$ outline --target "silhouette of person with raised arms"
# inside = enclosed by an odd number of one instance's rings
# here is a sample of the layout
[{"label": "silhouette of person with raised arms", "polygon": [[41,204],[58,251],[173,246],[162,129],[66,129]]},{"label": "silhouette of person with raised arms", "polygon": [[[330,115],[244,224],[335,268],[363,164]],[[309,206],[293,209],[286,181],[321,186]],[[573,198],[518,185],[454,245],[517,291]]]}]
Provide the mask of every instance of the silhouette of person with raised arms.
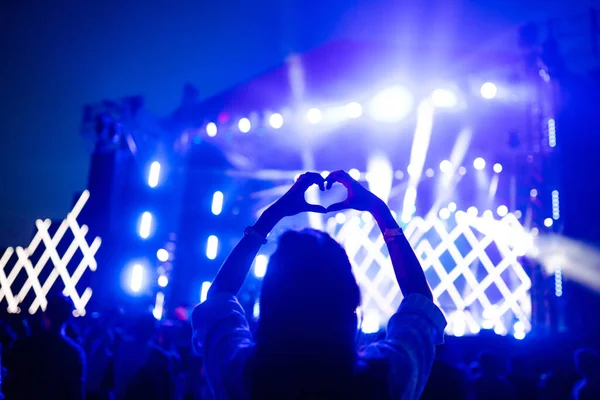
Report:
[{"label": "silhouette of person with raised arms", "polygon": [[[244,236],[225,261],[212,284],[205,302],[197,306],[193,314],[193,344],[196,351],[203,356],[207,378],[217,399],[418,399],[426,383],[435,355],[435,345],[442,343],[446,322],[442,313],[433,303],[432,295],[419,261],[385,203],[343,171],[335,171],[324,180],[320,174],[309,172],[302,175],[286,194],[265,211],[253,226],[246,229]],[[260,297],[261,312],[255,342],[250,332],[243,310],[235,296],[239,291],[257,253],[269,233],[282,218],[305,212],[325,213],[345,209],[371,212],[382,232],[388,248],[396,278],[404,296],[403,303],[389,321],[386,338],[357,351],[356,342],[358,321],[356,311],[360,304],[360,292],[345,250],[326,233],[310,229],[286,232],[280,237],[278,248],[270,258]],[[337,182],[345,186],[349,192],[346,200],[326,208],[306,203],[304,193],[310,186],[317,185],[324,191]]]}]

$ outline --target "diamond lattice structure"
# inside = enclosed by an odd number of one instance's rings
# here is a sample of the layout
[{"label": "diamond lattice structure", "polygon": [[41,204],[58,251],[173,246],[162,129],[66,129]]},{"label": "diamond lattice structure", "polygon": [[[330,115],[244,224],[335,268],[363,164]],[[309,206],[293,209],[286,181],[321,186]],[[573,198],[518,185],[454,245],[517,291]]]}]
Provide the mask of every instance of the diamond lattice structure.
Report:
[{"label": "diamond lattice structure", "polygon": [[62,290],[63,294],[71,298],[75,307],[75,314],[84,315],[86,306],[92,296],[92,289],[88,287],[79,291],[80,282],[87,270],[95,271],[97,267],[95,256],[102,241],[98,236],[89,243],[85,240],[89,228],[85,225],[79,225],[77,218],[90,196],[88,191],[84,191],[76,203],[73,209],[54,231],[51,227],[51,220],[36,220],[37,231],[28,247],[7,248],[0,258],[0,304],[6,304],[7,310],[12,313],[20,312],[23,305],[28,306],[28,311],[32,314],[40,309],[45,310],[47,303],[47,295],[52,290]]},{"label": "diamond lattice structure", "polygon": [[[510,213],[499,221],[490,216],[479,218],[458,210],[447,221],[431,215],[425,218],[414,217],[403,230],[419,259],[432,290],[435,301],[445,313],[449,323],[447,333],[459,336],[478,333],[480,329],[492,329],[499,334],[510,333],[518,320],[527,332],[531,329],[531,280],[518,260],[531,246],[532,238],[514,215]],[[374,220],[367,213],[361,216],[348,214],[346,224],[339,224],[334,217],[327,221],[327,231],[346,248],[363,295],[362,309],[364,320],[376,321],[382,326],[396,310],[402,299],[383,237]]]}]

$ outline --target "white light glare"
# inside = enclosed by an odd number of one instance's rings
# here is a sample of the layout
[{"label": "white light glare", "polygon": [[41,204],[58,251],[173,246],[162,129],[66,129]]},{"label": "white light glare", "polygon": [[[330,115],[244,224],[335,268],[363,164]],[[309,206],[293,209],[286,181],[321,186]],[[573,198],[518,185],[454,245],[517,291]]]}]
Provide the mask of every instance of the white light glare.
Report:
[{"label": "white light glare", "polygon": [[508,210],[507,206],[503,205],[500,205],[497,209],[497,214],[501,217],[503,217],[507,215],[508,214]]},{"label": "white light glare", "polygon": [[150,167],[148,179],[148,184],[151,188],[155,188],[158,184],[160,175],[160,171],[161,167],[160,163],[156,161],[155,161],[153,162],[152,162]]},{"label": "white light glare", "polygon": [[533,198],[537,197],[538,193],[537,188],[536,190],[535,188],[530,190],[530,197],[534,197]]},{"label": "white light glare", "polygon": [[548,141],[549,147],[554,148],[556,145],[556,127],[555,120],[553,119],[549,119],[547,123],[548,127]]},{"label": "white light glare", "polygon": [[345,109],[346,114],[348,118],[353,118],[351,119],[359,118],[362,114],[362,107],[359,103],[355,102],[351,102],[351,103],[346,104]]},{"label": "white light glare", "polygon": [[439,212],[439,217],[443,220],[447,220],[450,216],[450,210],[449,210],[446,208],[442,208]]},{"label": "white light glare", "polygon": [[308,110],[307,115],[307,120],[312,124],[316,124],[320,122],[322,118],[322,114],[320,110],[316,108],[312,108]]},{"label": "white light glare", "polygon": [[454,212],[456,211],[457,207],[456,203],[454,202],[450,202],[452,203],[449,203],[447,207],[449,211]]},{"label": "white light glare", "polygon": [[158,260],[162,262],[166,262],[169,258],[169,253],[166,249],[160,248],[162,249],[158,249],[156,255]]},{"label": "white light glare", "polygon": [[491,82],[485,82],[481,87],[480,92],[482,96],[483,97],[487,99],[492,99],[496,97],[497,93],[497,88],[495,84]]},{"label": "white light glare", "polygon": [[478,170],[482,170],[485,168],[486,164],[485,160],[483,158],[479,157],[478,157],[474,160],[473,164],[474,168]]},{"label": "white light glare", "polygon": [[168,284],[168,278],[164,275],[160,275],[158,279],[158,285],[161,287],[166,287]]},{"label": "white light glare", "polygon": [[215,137],[217,134],[218,130],[217,129],[217,125],[213,122],[211,122],[207,124],[206,128],[206,132],[209,137]]},{"label": "white light glare", "polygon": [[277,129],[281,128],[283,125],[283,118],[281,114],[278,113],[274,113],[270,116],[269,121],[269,122],[272,128]]},{"label": "white light glare", "polygon": [[440,169],[443,173],[447,173],[451,172],[453,167],[451,162],[448,160],[443,160],[440,164]]},{"label": "white light glare", "polygon": [[551,218],[546,218],[544,221],[544,225],[549,228],[550,227],[553,225],[553,219]]},{"label": "white light glare", "polygon": [[345,214],[340,212],[335,215],[335,221],[340,225],[345,223],[347,218]]},{"label": "white light glare", "polygon": [[556,267],[554,272],[555,280],[555,296],[558,297],[562,297],[563,293],[562,274],[562,268],[560,267]]},{"label": "white light glare", "polygon": [[406,117],[411,111],[413,104],[413,98],[409,91],[401,86],[393,86],[378,93],[373,99],[370,104],[369,109],[371,115],[374,120],[378,121],[391,123],[400,121]]},{"label": "white light glare", "polygon": [[154,307],[153,311],[153,315],[155,319],[160,320],[162,317],[163,313],[164,299],[164,295],[162,292],[158,292],[156,296],[155,306]]},{"label": "white light glare", "polygon": [[140,291],[142,286],[144,275],[144,269],[142,265],[140,264],[134,264],[132,268],[130,282],[130,288],[132,292],[136,293]]},{"label": "white light glare", "polygon": [[494,163],[493,169],[495,173],[498,173],[502,172],[503,168],[503,167],[500,163],[496,163],[495,165]]},{"label": "white light glare", "polygon": [[515,339],[519,340],[523,340],[525,337],[526,336],[524,331],[515,331],[513,335]]},{"label": "white light glare", "polygon": [[365,314],[362,321],[361,328],[362,332],[366,334],[377,333],[380,329],[380,324],[379,315],[376,310],[371,310]]},{"label": "white light glare", "polygon": [[258,300],[254,303],[253,310],[253,316],[256,320],[257,319],[260,317],[260,304]]},{"label": "white light glare", "polygon": [[214,215],[218,215],[222,212],[224,196],[222,192],[221,191],[217,191],[213,194],[211,210]]},{"label": "white light glare", "polygon": [[433,105],[439,108],[452,108],[456,106],[458,101],[456,95],[452,92],[446,89],[437,89],[432,93],[431,98]]},{"label": "white light glare", "polygon": [[144,212],[141,217],[139,228],[139,236],[144,239],[146,239],[150,236],[150,232],[152,223],[152,214],[148,212]]},{"label": "white light glare", "polygon": [[219,241],[216,235],[210,235],[208,238],[207,242],[206,251],[206,255],[208,259],[213,260],[216,258],[217,254],[218,247]]},{"label": "white light glare", "polygon": [[361,175],[358,169],[353,168],[348,171],[349,175],[354,179],[358,181],[359,180]]},{"label": "white light glare", "polygon": [[525,330],[525,325],[522,321],[518,321],[514,324],[513,328],[515,332],[524,332]]},{"label": "white light glare", "polygon": [[200,293],[200,303],[202,303],[206,300],[208,292],[211,286],[211,282],[207,281],[206,281],[202,283]]},{"label": "white light glare", "polygon": [[552,212],[553,216],[551,217],[555,220],[558,220],[560,217],[560,207],[559,194],[558,190],[553,190],[551,194],[552,200]]},{"label": "white light glare", "polygon": [[472,206],[467,209],[467,214],[472,217],[476,217],[478,213],[478,209],[476,207]]},{"label": "white light glare", "polygon": [[260,254],[256,256],[254,263],[254,273],[255,277],[259,278],[263,278],[265,276],[267,268],[268,263],[268,259],[266,255]]},{"label": "white light glare", "polygon": [[247,118],[241,118],[238,123],[238,129],[243,133],[247,133],[250,131],[251,127],[251,123],[249,119]]}]

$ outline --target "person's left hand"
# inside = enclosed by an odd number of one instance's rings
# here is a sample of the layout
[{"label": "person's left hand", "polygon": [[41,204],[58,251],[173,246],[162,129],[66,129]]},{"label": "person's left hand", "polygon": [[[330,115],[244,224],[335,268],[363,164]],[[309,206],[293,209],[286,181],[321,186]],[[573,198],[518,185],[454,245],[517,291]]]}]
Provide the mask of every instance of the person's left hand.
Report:
[{"label": "person's left hand", "polygon": [[309,204],[305,199],[305,193],[308,188],[313,185],[318,185],[322,192],[325,190],[325,180],[319,173],[313,172],[306,172],[300,176],[291,188],[278,200],[272,205],[272,209],[281,217],[292,216],[304,212],[308,212],[327,213],[327,209],[321,205]]}]

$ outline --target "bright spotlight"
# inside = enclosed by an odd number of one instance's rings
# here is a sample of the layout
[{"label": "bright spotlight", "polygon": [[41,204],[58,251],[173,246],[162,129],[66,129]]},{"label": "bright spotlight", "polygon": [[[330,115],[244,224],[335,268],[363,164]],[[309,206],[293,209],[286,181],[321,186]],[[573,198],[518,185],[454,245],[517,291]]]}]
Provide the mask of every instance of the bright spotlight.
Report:
[{"label": "bright spotlight", "polygon": [[206,281],[202,283],[200,293],[200,303],[202,303],[206,300],[208,292],[211,286],[211,282],[207,281]]},{"label": "bright spotlight", "polygon": [[493,218],[493,212],[490,210],[485,210],[482,215],[485,218]]},{"label": "bright spotlight", "polygon": [[380,323],[379,316],[377,311],[368,311],[364,316],[362,321],[361,328],[362,332],[366,334],[375,333],[379,332],[380,328]]},{"label": "bright spotlight", "polygon": [[374,120],[384,122],[398,122],[405,118],[411,111],[413,104],[413,98],[409,91],[401,86],[395,86],[384,90],[377,94],[373,99],[370,104],[369,110],[371,115]]},{"label": "bright spotlight", "polygon": [[247,133],[250,131],[251,127],[251,123],[249,119],[247,118],[241,118],[238,123],[238,129],[243,133]]},{"label": "bright spotlight", "polygon": [[452,92],[446,89],[437,89],[432,93],[431,98],[434,106],[440,108],[452,108],[456,106],[458,102],[456,95]]},{"label": "bright spotlight", "polygon": [[311,108],[307,113],[307,120],[312,124],[316,124],[321,121],[322,117],[322,114],[320,110],[316,108]]},{"label": "bright spotlight", "polygon": [[224,196],[222,192],[220,191],[215,191],[213,195],[212,201],[211,210],[214,215],[218,215],[222,212]]},{"label": "bright spotlight", "polygon": [[483,97],[487,99],[492,99],[496,97],[497,93],[497,88],[495,84],[491,82],[485,82],[481,87],[480,92],[482,96]]},{"label": "bright spotlight", "polygon": [[449,210],[446,208],[441,208],[439,212],[439,217],[443,220],[447,220],[450,216],[450,210]]},{"label": "bright spotlight", "polygon": [[513,335],[515,339],[519,340],[523,340],[524,339],[526,335],[524,331],[515,331]]},{"label": "bright spotlight", "polygon": [[258,300],[254,303],[253,308],[253,316],[256,320],[257,319],[260,317],[260,304]]},{"label": "bright spotlight", "polygon": [[501,205],[497,208],[497,212],[498,216],[503,217],[507,215],[508,214],[508,210],[507,206],[503,205]]},{"label": "bright spotlight", "polygon": [[467,214],[472,217],[476,217],[478,213],[478,209],[476,207],[472,206],[467,209]]},{"label": "bright spotlight", "polygon": [[217,254],[218,247],[219,241],[216,235],[210,235],[208,238],[207,242],[206,251],[206,255],[208,259],[213,260],[216,258]]},{"label": "bright spotlight", "polygon": [[163,314],[164,300],[164,293],[160,292],[158,292],[156,296],[155,307],[154,305],[153,311],[153,315],[155,319],[160,320],[161,319]]},{"label": "bright spotlight", "polygon": [[130,288],[132,292],[136,293],[140,291],[142,287],[144,276],[144,267],[140,264],[134,264],[132,267],[130,282]]},{"label": "bright spotlight", "polygon": [[139,228],[139,235],[142,239],[146,239],[150,236],[150,232],[152,223],[152,214],[148,212],[144,212],[141,217]]},{"label": "bright spotlight", "polygon": [[340,224],[340,225],[345,223],[347,218],[345,214],[340,212],[335,215],[335,219],[336,223]]},{"label": "bright spotlight", "polygon": [[416,167],[411,164],[410,163],[407,167],[407,171],[408,175],[412,176],[416,174],[417,173],[416,168]]},{"label": "bright spotlight", "polygon": [[500,163],[496,163],[495,165],[494,163],[493,169],[495,173],[498,173],[502,172],[503,168],[503,167]]},{"label": "bright spotlight", "polygon": [[537,197],[538,193],[537,189],[534,188],[530,190],[530,197]]},{"label": "bright spotlight", "polygon": [[260,254],[256,256],[254,263],[254,273],[255,277],[259,278],[263,278],[265,276],[267,268],[268,263],[268,259],[266,255]]},{"label": "bright spotlight", "polygon": [[362,107],[359,103],[355,102],[351,102],[351,103],[346,104],[345,109],[346,114],[348,118],[353,118],[351,119],[359,118],[362,114]]},{"label": "bright spotlight", "polygon": [[463,166],[462,166],[458,168],[458,174],[462,176],[463,176],[467,173],[467,169]]},{"label": "bright spotlight", "polygon": [[213,122],[211,122],[207,124],[206,128],[206,132],[209,137],[213,137],[217,135],[217,125]]},{"label": "bright spotlight", "polygon": [[450,202],[452,203],[449,203],[447,207],[449,211],[454,212],[456,211],[457,207],[456,203],[454,202]]},{"label": "bright spotlight", "polygon": [[156,255],[158,260],[162,262],[166,262],[169,258],[169,252],[165,249],[162,248],[158,250],[157,251]]},{"label": "bright spotlight", "polygon": [[160,275],[158,279],[158,285],[161,287],[166,287],[168,284],[168,278],[164,275]]},{"label": "bright spotlight", "polygon": [[269,121],[269,122],[272,128],[277,129],[281,128],[283,124],[283,118],[281,114],[277,113],[274,113],[270,116]]},{"label": "bright spotlight", "polygon": [[440,169],[443,173],[447,173],[451,172],[453,167],[451,162],[448,160],[443,160],[440,164]]},{"label": "bright spotlight", "polygon": [[151,188],[155,188],[158,184],[160,173],[161,166],[159,162],[155,161],[151,163],[148,179],[148,184]]},{"label": "bright spotlight", "polygon": [[553,225],[553,219],[551,218],[546,218],[544,221],[544,225],[549,228],[550,227]]},{"label": "bright spotlight", "polygon": [[348,173],[353,179],[358,181],[360,178],[361,173],[357,170],[359,169],[351,168]]},{"label": "bright spotlight", "polygon": [[483,158],[479,157],[478,157],[474,160],[473,164],[474,168],[478,170],[482,170],[485,168],[486,164],[485,160]]}]

